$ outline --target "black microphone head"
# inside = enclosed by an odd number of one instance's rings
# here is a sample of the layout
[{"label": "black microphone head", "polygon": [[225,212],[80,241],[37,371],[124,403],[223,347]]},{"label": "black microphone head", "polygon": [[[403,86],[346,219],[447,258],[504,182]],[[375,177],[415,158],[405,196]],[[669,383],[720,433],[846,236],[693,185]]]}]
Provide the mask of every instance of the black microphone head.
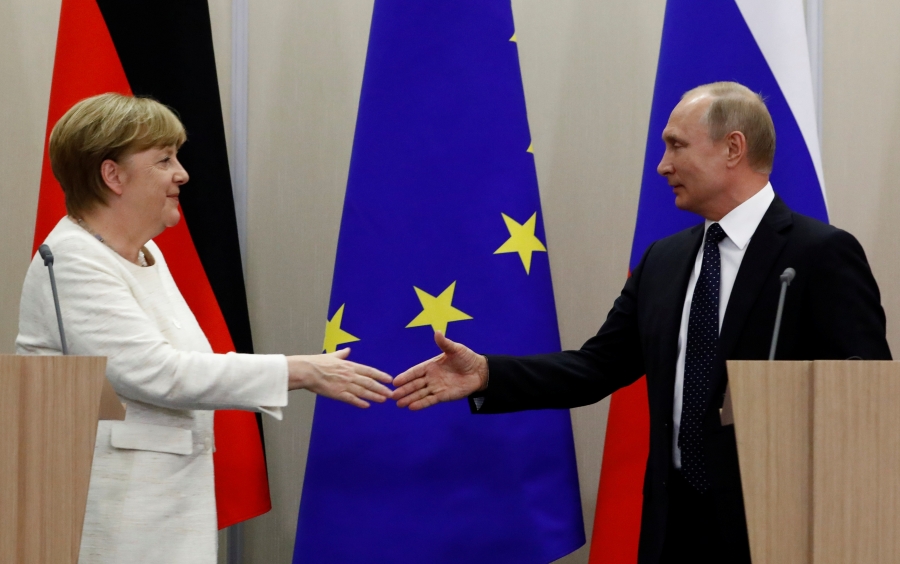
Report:
[{"label": "black microphone head", "polygon": [[53,255],[49,246],[45,244],[41,244],[39,248],[39,253],[44,261],[45,266],[53,265],[54,259]]},{"label": "black microphone head", "polygon": [[796,271],[793,268],[787,267],[780,277],[780,280],[787,283],[789,285],[792,281],[796,275]]}]

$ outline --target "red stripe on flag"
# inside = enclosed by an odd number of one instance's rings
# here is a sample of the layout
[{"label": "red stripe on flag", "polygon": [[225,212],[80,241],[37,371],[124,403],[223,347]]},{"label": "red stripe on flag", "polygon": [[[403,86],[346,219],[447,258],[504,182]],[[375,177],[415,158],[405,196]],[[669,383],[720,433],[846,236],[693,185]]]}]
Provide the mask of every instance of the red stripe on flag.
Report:
[{"label": "red stripe on flag", "polygon": [[643,484],[649,449],[649,413],[646,380],[644,376],[637,382],[612,394],[608,419],[589,562],[593,564],[633,564],[637,562],[643,495]]},{"label": "red stripe on flag", "polygon": [[[216,411],[215,422],[216,449],[214,454],[216,491],[219,529],[264,514],[271,509],[271,504],[264,455],[255,415],[249,411]],[[161,249],[177,285],[216,353],[227,353],[235,350],[228,328],[197,253],[185,221],[181,221],[174,227],[168,229],[154,240]]]},{"label": "red stripe on flag", "polygon": [[64,0],[62,4],[51,90],[36,224],[34,238],[33,255],[61,217],[66,215],[65,204],[61,188],[53,175],[49,158],[49,137],[51,129],[67,110],[82,99],[105,92],[132,94],[127,79],[102,15],[95,0]]},{"label": "red stripe on flag", "polygon": [[[77,102],[85,98],[107,92],[132,93],[106,24],[95,0],[63,0],[61,11],[50,99],[33,253],[60,219],[66,215],[63,193],[50,168],[48,145],[50,131],[62,115]],[[270,511],[271,504],[263,449],[255,414],[241,411],[216,411],[215,418],[216,451],[214,455],[215,481],[219,527],[223,528]],[[231,337],[184,220],[155,240],[162,250],[176,283],[215,351],[221,353],[235,351]]]}]

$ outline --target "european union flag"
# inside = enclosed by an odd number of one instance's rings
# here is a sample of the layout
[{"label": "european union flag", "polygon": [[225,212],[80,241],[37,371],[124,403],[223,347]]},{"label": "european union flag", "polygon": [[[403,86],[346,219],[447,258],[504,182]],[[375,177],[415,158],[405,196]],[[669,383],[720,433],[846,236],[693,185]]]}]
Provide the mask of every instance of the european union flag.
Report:
[{"label": "european union flag", "polygon": [[[436,328],[481,353],[529,354],[559,351],[560,343],[510,0],[376,0],[337,254],[324,348],[329,351],[352,342],[352,359],[395,374],[439,353],[432,336]],[[412,413],[388,403],[363,410],[320,397],[316,406],[294,553],[295,563],[378,562],[403,563],[547,563],[568,553],[585,543],[569,412],[556,410],[473,417],[463,400]]]}]

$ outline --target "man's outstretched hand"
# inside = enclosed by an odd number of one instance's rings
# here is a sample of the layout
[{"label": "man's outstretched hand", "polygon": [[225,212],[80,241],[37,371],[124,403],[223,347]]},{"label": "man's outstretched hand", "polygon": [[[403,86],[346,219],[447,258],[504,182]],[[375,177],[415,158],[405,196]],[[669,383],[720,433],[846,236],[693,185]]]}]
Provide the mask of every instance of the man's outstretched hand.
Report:
[{"label": "man's outstretched hand", "polygon": [[463,398],[486,387],[488,379],[488,369],[487,360],[463,345],[449,340],[440,332],[435,332],[434,340],[443,353],[419,364],[398,375],[393,381],[395,388],[392,397],[396,402],[398,407],[407,407],[411,410],[419,410],[441,402],[451,401]]}]

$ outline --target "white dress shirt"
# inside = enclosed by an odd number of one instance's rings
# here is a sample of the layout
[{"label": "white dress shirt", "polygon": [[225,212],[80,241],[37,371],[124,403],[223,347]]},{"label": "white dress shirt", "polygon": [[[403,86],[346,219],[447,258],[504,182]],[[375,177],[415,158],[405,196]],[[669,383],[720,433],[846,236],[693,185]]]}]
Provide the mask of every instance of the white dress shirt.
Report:
[{"label": "white dress shirt", "polygon": [[[772,187],[769,183],[756,194],[731,211],[718,222],[727,236],[719,243],[721,265],[720,276],[719,311],[719,329],[720,333],[729,298],[738,272],[748,244],[775,196]],[[673,418],[673,462],[676,468],[681,468],[681,454],[678,443],[682,409],[686,346],[690,308],[695,287],[702,264],[704,243],[701,243],[689,281],[684,303],[678,339],[678,351],[674,395]],[[714,221],[706,220],[704,229],[707,230]]]}]

